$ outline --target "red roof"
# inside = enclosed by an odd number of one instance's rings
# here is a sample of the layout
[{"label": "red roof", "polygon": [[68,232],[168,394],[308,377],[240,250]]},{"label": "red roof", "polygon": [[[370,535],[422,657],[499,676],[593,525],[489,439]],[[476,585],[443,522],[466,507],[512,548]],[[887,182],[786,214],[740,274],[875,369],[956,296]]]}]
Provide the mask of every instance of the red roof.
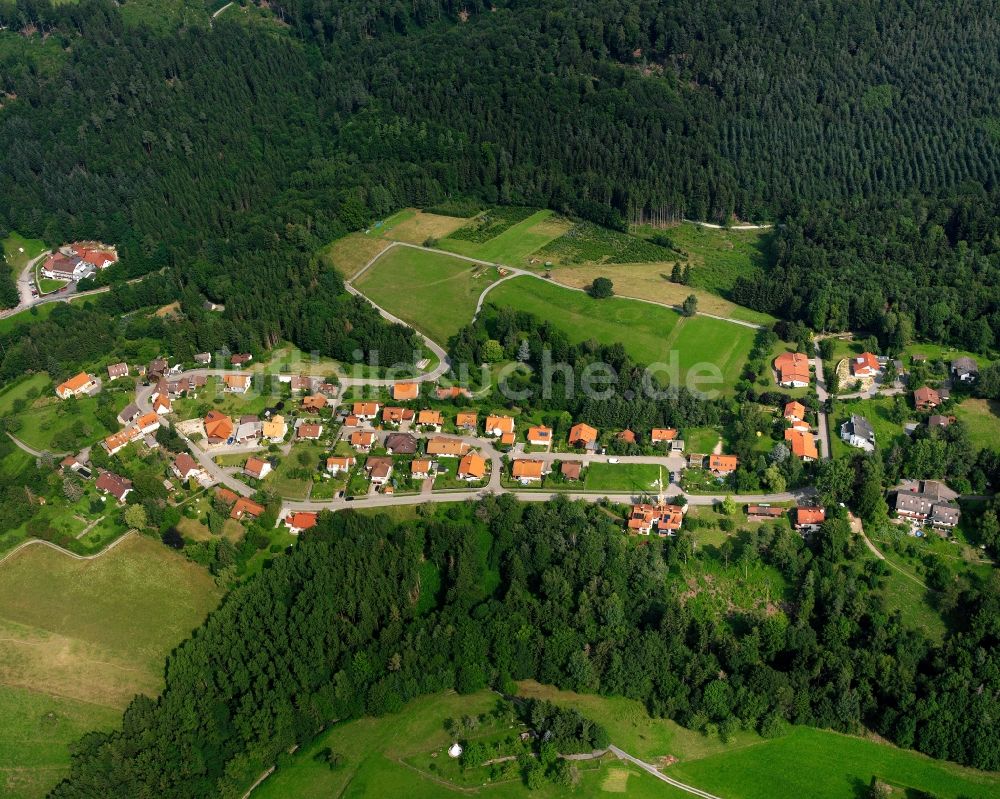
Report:
[{"label": "red roof", "polygon": [[804,525],[819,524],[825,521],[825,509],[820,507],[798,507],[796,510],[796,525]]}]

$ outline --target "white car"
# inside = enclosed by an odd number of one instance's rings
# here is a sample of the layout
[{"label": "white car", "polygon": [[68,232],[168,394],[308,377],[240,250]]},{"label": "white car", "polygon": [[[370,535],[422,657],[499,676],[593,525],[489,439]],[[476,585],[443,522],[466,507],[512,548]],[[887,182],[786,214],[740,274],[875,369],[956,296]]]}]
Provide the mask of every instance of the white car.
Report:
[{"label": "white car", "polygon": [[617,457],[610,457],[607,459],[607,463],[612,464],[616,464],[620,463],[620,459]]}]

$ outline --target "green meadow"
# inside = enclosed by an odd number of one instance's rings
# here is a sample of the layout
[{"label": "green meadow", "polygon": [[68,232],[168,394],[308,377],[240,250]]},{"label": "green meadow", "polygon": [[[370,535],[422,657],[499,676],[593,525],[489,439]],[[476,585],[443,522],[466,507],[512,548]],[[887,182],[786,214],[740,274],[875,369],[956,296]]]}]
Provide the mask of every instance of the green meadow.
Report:
[{"label": "green meadow", "polygon": [[385,253],[354,282],[354,286],[376,304],[398,317],[443,346],[462,327],[471,321],[480,295],[498,276],[495,268],[483,266],[436,252],[410,247],[397,246]]},{"label": "green meadow", "polygon": [[[622,343],[631,357],[641,364],[677,364],[680,382],[708,374],[713,365],[722,373],[722,386],[715,386],[708,380],[692,385],[703,390],[715,388],[731,390],[739,376],[753,341],[754,329],[707,317],[683,317],[675,311],[661,306],[618,297],[596,300],[584,293],[531,277],[523,276],[501,283],[487,295],[487,302],[499,306],[507,306],[526,311],[549,321],[564,331],[574,343],[592,339],[604,344]],[[694,371],[699,364],[706,364],[709,369]]]}]

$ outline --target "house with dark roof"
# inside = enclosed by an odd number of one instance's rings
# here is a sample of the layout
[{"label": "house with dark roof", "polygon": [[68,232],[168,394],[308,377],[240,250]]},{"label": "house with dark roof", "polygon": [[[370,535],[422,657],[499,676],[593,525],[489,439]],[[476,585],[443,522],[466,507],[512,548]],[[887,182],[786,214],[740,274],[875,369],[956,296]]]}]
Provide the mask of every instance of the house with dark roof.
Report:
[{"label": "house with dark roof", "polygon": [[387,451],[394,455],[415,454],[417,449],[417,439],[413,436],[407,433],[391,433],[386,438],[384,444]]},{"label": "house with dark roof", "polygon": [[114,496],[119,503],[123,503],[132,489],[132,482],[128,479],[109,471],[101,471],[95,485],[96,489],[103,494]]},{"label": "house with dark roof", "polygon": [[922,411],[929,411],[941,404],[941,398],[938,392],[932,388],[927,386],[923,386],[913,391],[915,410]]},{"label": "house with dark roof", "polygon": [[864,417],[853,413],[850,418],[841,425],[840,436],[849,446],[862,449],[869,452],[874,451],[875,445],[875,434],[870,422]]},{"label": "house with dark roof", "polygon": [[977,363],[972,357],[964,356],[951,361],[951,373],[954,379],[967,383],[973,382],[978,378],[979,372],[979,368]]}]

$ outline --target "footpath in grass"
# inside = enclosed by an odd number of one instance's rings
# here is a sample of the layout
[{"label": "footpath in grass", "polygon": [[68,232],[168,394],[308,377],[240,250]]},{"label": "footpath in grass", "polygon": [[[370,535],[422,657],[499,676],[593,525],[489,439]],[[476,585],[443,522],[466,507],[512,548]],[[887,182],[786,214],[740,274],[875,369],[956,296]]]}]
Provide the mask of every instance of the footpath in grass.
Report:
[{"label": "footpath in grass", "polygon": [[669,308],[617,297],[595,300],[583,292],[575,291],[538,279],[526,276],[512,279],[499,285],[487,295],[486,301],[500,307],[512,307],[548,320],[565,332],[574,343],[592,339],[604,344],[622,343],[631,357],[642,365],[677,363],[677,374],[683,386],[694,370],[718,368],[722,375],[722,385],[712,385],[708,380],[694,387],[704,390],[718,388],[724,391],[731,390],[738,378],[753,341],[754,329],[706,317],[684,318]]},{"label": "footpath in grass", "polygon": [[440,253],[409,247],[396,247],[385,254],[354,283],[355,287],[378,305],[414,327],[442,346],[462,327],[471,322],[480,293],[498,278],[497,269],[472,263]]},{"label": "footpath in grass", "polygon": [[208,572],[151,539],[134,537],[93,561],[78,561],[42,545],[29,546],[0,565],[0,636],[5,640],[0,652],[0,796],[27,799],[43,796],[69,770],[69,744],[87,730],[108,728],[119,721],[121,711],[138,691],[155,696],[161,687],[165,655],[196,628],[222,596]]}]

